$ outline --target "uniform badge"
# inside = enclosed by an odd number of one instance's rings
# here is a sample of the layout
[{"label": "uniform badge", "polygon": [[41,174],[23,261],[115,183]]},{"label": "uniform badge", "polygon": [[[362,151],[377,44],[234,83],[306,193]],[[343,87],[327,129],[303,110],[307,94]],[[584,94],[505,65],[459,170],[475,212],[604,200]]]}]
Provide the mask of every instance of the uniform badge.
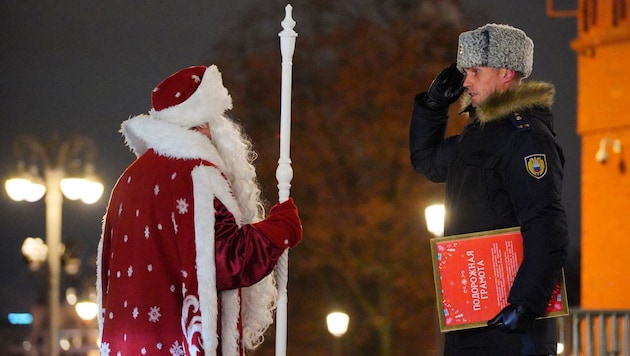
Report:
[{"label": "uniform badge", "polygon": [[547,163],[545,154],[534,154],[524,157],[525,164],[527,172],[534,178],[539,179],[543,177],[547,172]]}]

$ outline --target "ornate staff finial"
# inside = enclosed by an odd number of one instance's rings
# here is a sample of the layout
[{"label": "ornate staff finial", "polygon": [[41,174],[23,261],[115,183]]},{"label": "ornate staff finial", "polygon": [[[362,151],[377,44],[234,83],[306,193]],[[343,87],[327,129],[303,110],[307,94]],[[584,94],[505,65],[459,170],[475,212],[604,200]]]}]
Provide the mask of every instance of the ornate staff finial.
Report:
[{"label": "ornate staff finial", "polygon": [[285,17],[284,19],[281,23],[283,30],[279,35],[281,37],[286,36],[297,37],[297,33],[292,29],[295,27],[296,23],[292,17],[292,11],[293,7],[289,4],[285,7]]},{"label": "ornate staff finial", "polygon": [[282,75],[281,98],[281,115],[280,138],[280,152],[279,165],[276,174],[279,192],[279,201],[283,202],[287,200],[290,194],[291,181],[293,176],[293,171],[291,166],[290,153],[291,106],[292,66],[292,58],[294,53],[297,34],[293,29],[296,24],[292,17],[292,5],[287,5],[285,9],[286,13],[284,20],[281,23],[283,30],[279,33],[282,58]]}]

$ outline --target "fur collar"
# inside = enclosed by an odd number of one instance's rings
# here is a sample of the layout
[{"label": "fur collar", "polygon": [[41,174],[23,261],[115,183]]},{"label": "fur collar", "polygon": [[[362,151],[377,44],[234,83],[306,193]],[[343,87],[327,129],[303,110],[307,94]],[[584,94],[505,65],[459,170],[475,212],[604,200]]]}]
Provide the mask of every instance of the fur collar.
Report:
[{"label": "fur collar", "polygon": [[526,109],[539,108],[545,108],[550,109],[553,103],[555,92],[554,86],[550,83],[534,81],[525,82],[520,85],[502,92],[493,94],[472,110],[470,98],[466,95],[463,96],[461,102],[465,112],[474,112],[474,117],[479,120],[482,124],[498,120],[505,117],[515,111],[521,111]]},{"label": "fur collar", "polygon": [[127,144],[138,157],[144,153],[150,148],[154,149],[157,154],[171,158],[184,159],[202,159],[211,162],[218,167],[221,171],[225,171],[225,164],[218,151],[209,139],[201,133],[164,121],[154,119],[148,115],[138,115],[123,122],[121,128],[121,132],[124,136]]}]

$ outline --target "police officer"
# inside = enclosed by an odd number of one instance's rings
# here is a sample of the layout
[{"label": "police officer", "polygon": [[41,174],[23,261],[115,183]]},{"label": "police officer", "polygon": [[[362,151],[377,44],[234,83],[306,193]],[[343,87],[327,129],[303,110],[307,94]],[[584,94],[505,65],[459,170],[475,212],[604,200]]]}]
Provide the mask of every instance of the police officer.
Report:
[{"label": "police officer", "polygon": [[[445,336],[445,355],[502,355],[556,355],[557,328],[555,319],[535,319],[543,315],[566,258],[568,240],[566,215],[561,200],[564,157],[556,141],[551,108],[555,92],[552,84],[523,80],[531,74],[533,62],[533,42],[522,30],[506,25],[488,24],[477,29],[460,34],[456,63],[440,72],[427,91],[416,95],[410,126],[410,157],[414,170],[434,182],[445,182],[447,215],[445,223],[445,235],[453,235],[520,226],[523,237],[523,259],[509,294],[508,305],[488,323],[488,327],[448,332]],[[470,122],[458,136],[445,137],[449,106],[460,98],[464,111],[470,116]]]}]

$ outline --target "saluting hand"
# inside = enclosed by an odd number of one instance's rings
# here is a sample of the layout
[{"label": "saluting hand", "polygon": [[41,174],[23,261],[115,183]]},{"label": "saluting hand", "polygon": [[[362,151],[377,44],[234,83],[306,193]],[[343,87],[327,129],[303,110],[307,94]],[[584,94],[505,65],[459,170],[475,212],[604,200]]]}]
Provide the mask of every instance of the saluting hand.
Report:
[{"label": "saluting hand", "polygon": [[458,100],[464,90],[463,84],[464,78],[464,74],[460,72],[455,63],[453,63],[438,74],[431,84],[429,89],[424,98],[422,105],[426,108],[432,110],[444,109],[454,102]]}]

